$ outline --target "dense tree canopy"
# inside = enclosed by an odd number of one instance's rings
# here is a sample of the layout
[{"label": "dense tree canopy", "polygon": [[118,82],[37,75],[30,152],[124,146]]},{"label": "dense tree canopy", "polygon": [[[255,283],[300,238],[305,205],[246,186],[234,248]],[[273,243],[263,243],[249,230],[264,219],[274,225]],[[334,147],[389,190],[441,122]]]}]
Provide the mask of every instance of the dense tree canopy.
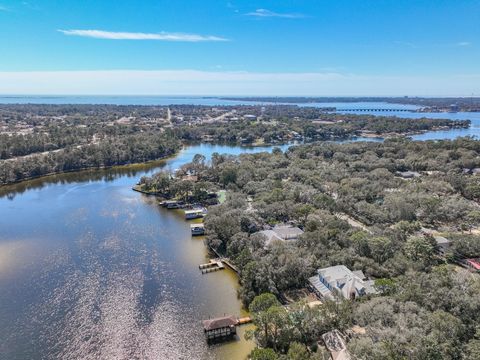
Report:
[{"label": "dense tree canopy", "polygon": [[[216,155],[197,172],[200,181],[206,181],[229,190],[226,203],[211,208],[205,221],[207,232],[206,244],[227,256],[239,267],[241,282],[240,297],[250,307],[257,329],[252,335],[261,346],[273,349],[279,358],[304,355],[301,343],[312,348],[322,333],[335,329],[348,332],[354,324],[365,329],[365,334],[354,334],[348,344],[351,353],[362,359],[464,359],[478,351],[478,329],[480,318],[480,277],[456,265],[445,265],[449,260],[456,264],[457,259],[480,256],[477,215],[479,210],[478,199],[466,191],[467,184],[477,186],[480,177],[466,173],[463,168],[480,167],[480,143],[469,138],[452,141],[416,142],[405,140],[389,140],[382,143],[319,143],[293,147],[284,153],[280,151],[231,157]],[[355,302],[327,303],[311,310],[303,304],[290,305],[287,312],[276,301],[288,290],[305,286],[306,280],[319,268],[339,264],[362,272],[374,280],[380,295],[366,297]],[[283,222],[299,226],[306,232],[296,241],[278,241],[266,246],[264,237],[256,232]],[[440,256],[432,232],[442,234],[453,241],[445,257]],[[419,176],[403,178],[402,171],[417,171]]]}]

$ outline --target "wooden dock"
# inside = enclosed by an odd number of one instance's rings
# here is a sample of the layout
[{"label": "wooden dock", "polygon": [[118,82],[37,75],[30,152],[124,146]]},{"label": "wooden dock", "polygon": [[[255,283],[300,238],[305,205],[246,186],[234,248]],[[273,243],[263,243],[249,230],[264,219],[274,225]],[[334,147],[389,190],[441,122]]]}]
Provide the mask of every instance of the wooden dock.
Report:
[{"label": "wooden dock", "polygon": [[200,264],[199,267],[200,271],[201,269],[202,274],[204,274],[217,271],[222,270],[225,268],[221,260],[210,260],[210,262],[205,264]]},{"label": "wooden dock", "polygon": [[220,260],[226,265],[238,274],[239,272],[238,268],[234,265],[231,262],[228,258],[221,258]]},{"label": "wooden dock", "polygon": [[239,270],[229,259],[225,257],[221,257],[219,253],[214,249],[210,247],[209,246],[210,251],[211,251],[217,256],[218,260],[225,264],[227,266],[238,274],[239,274]]},{"label": "wooden dock", "polygon": [[250,316],[246,316],[248,317],[238,318],[237,321],[237,325],[242,325],[247,324],[252,322],[252,320]]}]

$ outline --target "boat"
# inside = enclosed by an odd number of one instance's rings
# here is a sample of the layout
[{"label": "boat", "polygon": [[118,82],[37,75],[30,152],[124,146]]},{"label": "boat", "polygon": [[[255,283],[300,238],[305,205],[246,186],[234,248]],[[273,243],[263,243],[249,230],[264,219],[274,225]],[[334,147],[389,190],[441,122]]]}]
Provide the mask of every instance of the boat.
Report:
[{"label": "boat", "polygon": [[186,210],[184,211],[185,215],[185,219],[188,220],[200,218],[204,217],[206,214],[206,210],[204,209],[193,209],[191,210]]},{"label": "boat", "polygon": [[183,207],[184,206],[183,202],[179,201],[171,200],[167,201],[165,201],[161,203],[162,206],[167,208],[168,209],[179,209]]},{"label": "boat", "polygon": [[193,224],[190,226],[191,230],[192,237],[193,236],[197,236],[206,234],[205,233],[205,228],[203,223],[199,223],[197,224]]}]

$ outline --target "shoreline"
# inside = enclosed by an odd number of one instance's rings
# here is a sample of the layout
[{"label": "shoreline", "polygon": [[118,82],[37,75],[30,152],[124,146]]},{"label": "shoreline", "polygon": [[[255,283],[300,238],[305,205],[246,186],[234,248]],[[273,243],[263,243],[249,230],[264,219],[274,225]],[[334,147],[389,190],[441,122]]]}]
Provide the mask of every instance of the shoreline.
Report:
[{"label": "shoreline", "polygon": [[[183,148],[174,153],[164,157],[156,159],[140,162],[128,163],[120,165],[103,166],[97,167],[99,166],[86,167],[75,169],[68,170],[64,170],[57,172],[53,172],[31,177],[29,177],[16,181],[3,184],[0,184],[0,189],[6,187],[15,185],[34,180],[37,180],[63,174],[71,174],[92,171],[115,170],[115,169],[122,170],[126,170],[129,168],[141,167],[144,166],[153,165],[156,163],[160,163],[176,157],[180,152]],[[7,159],[3,161],[8,161],[11,159]]]},{"label": "shoreline", "polygon": [[[310,143],[304,140],[301,142],[290,141],[283,143],[261,143],[244,144],[221,142],[194,141],[182,143],[182,148],[173,153],[161,158],[141,162],[137,162],[108,166],[94,166],[49,173],[25,178],[8,183],[0,184],[0,189],[12,185],[20,184],[20,183],[49,177],[63,174],[80,173],[86,171],[117,169],[125,169],[129,167],[136,167],[147,166],[154,163],[166,161],[175,157],[187,147],[200,144],[215,145],[226,145],[234,147],[251,148],[273,147],[291,144],[292,146]],[[433,132],[458,129],[456,127],[437,127],[427,130],[412,131],[404,133],[389,133],[379,134],[362,132],[358,135],[353,134],[347,137],[341,137],[325,140],[318,140],[319,142],[326,141],[341,142],[360,138],[383,139],[389,139],[397,137],[407,138],[411,136],[424,134],[429,132]],[[467,127],[458,127],[461,129],[469,129],[471,125]],[[4,161],[10,161],[15,159],[5,159]],[[444,139],[448,141],[453,139]],[[414,141],[422,141],[420,140],[411,140]]]}]

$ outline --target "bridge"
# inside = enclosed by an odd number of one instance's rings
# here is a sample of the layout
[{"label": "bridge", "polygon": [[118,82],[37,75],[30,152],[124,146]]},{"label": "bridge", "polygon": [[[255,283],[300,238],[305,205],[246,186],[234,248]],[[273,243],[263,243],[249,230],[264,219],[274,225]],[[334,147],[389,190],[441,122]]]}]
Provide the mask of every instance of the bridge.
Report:
[{"label": "bridge", "polygon": [[351,108],[349,109],[337,109],[334,111],[339,112],[412,112],[415,110],[407,109],[402,109],[382,108]]}]

